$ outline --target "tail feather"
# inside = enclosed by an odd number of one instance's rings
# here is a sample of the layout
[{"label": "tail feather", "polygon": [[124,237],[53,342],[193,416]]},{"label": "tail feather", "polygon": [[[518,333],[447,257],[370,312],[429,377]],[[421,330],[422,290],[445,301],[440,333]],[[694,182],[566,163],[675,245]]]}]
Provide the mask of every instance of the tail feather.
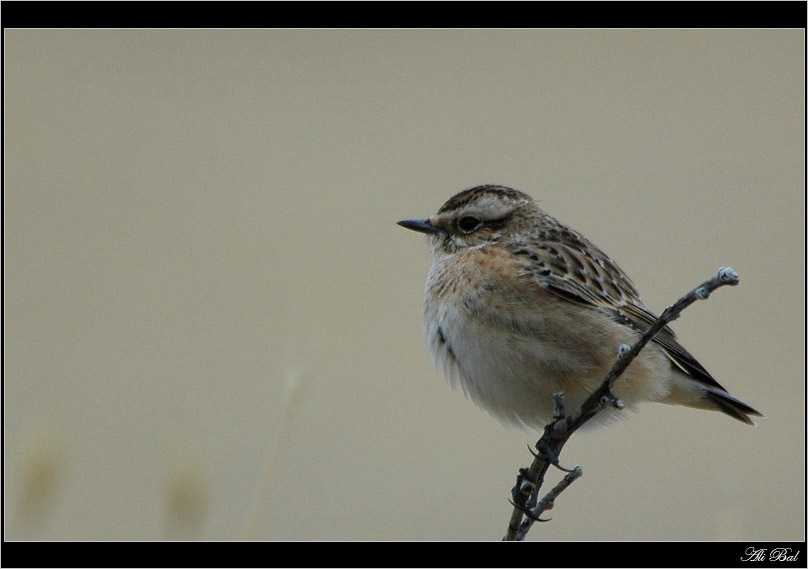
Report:
[{"label": "tail feather", "polygon": [[749,416],[763,416],[760,412],[724,391],[708,389],[706,393],[707,398],[721,411],[730,416],[747,424],[755,425],[754,421]]},{"label": "tail feather", "polygon": [[702,381],[695,380],[692,376],[680,372],[674,374],[669,385],[670,392],[660,401],[667,404],[682,405],[695,408],[720,411],[733,418],[750,425],[755,425],[750,416],[763,416],[760,412],[730,394],[716,382],[717,386],[709,385]]}]

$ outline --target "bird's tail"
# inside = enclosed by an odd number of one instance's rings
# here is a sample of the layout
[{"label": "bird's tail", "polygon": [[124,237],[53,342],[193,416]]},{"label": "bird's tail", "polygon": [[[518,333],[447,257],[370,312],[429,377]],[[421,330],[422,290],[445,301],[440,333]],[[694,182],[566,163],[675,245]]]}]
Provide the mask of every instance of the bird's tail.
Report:
[{"label": "bird's tail", "polygon": [[676,374],[670,385],[671,390],[662,402],[672,404],[684,405],[695,408],[720,411],[738,420],[750,425],[756,425],[750,416],[763,416],[760,412],[730,394],[715,382],[715,385],[709,385],[699,381],[688,375],[682,374]]},{"label": "bird's tail", "polygon": [[751,425],[755,425],[754,421],[749,416],[763,416],[762,414],[750,406],[726,392],[712,389],[706,389],[706,397],[714,406],[718,410],[738,420]]}]

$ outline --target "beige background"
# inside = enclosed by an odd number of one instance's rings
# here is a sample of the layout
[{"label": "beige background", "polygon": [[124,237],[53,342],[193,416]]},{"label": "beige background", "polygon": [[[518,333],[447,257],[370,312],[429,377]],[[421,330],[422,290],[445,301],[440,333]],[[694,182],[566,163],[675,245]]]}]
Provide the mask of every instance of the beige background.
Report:
[{"label": "beige background", "polygon": [[544,208],[597,242],[633,277],[649,306],[660,310],[725,264],[739,271],[743,283],[689,309],[674,326],[683,342],[728,389],[768,415],[753,429],[717,414],[651,404],[613,427],[574,436],[561,461],[582,466],[585,474],[556,504],[552,522],[533,528],[532,540],[793,540],[805,538],[805,362],[804,30],[240,31],[9,31],[5,34],[4,325],[4,525],[6,539],[47,539],[498,540],[510,515],[509,492],[537,434],[508,431],[449,388],[429,360],[420,335],[420,301],[430,257],[423,237],[395,226],[398,219],[429,216],[456,191],[488,181],[514,186],[536,196]]}]

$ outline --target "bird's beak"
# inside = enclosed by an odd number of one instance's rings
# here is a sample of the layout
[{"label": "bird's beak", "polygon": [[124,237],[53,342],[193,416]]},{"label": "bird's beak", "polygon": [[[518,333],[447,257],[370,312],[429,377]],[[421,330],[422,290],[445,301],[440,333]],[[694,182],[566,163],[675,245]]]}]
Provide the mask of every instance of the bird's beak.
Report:
[{"label": "bird's beak", "polygon": [[416,219],[412,220],[407,220],[399,221],[397,224],[408,229],[427,234],[433,234],[440,233],[440,229],[439,229],[430,223],[429,219]]}]

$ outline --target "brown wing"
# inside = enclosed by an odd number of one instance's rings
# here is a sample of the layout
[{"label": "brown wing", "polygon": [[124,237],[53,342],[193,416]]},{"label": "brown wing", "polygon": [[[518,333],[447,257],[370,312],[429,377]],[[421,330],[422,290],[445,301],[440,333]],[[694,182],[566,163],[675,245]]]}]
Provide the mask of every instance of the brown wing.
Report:
[{"label": "brown wing", "polygon": [[[511,246],[511,251],[516,255],[525,257],[524,270],[540,280],[542,287],[570,301],[589,306],[608,314],[618,322],[643,333],[658,317],[643,304],[633,283],[613,261],[589,241],[571,230],[553,228],[543,234],[541,242],[529,244],[522,243]],[[661,347],[674,365],[699,382],[718,389],[725,390],[696,359],[680,345],[672,329],[666,326],[652,340]]]},{"label": "brown wing", "polygon": [[[642,333],[656,320],[657,316],[644,305],[631,281],[607,255],[580,235],[549,218],[549,228],[541,233],[541,239],[527,243],[513,243],[508,249],[515,255],[524,259],[521,264],[525,274],[539,282],[539,286],[569,301],[603,312],[618,322]],[[761,413],[729,394],[690,353],[680,345],[673,331],[667,325],[651,340],[661,347],[674,366],[704,386],[705,396],[713,402],[717,408],[729,415],[748,424],[754,424],[749,415],[761,416]]]}]

